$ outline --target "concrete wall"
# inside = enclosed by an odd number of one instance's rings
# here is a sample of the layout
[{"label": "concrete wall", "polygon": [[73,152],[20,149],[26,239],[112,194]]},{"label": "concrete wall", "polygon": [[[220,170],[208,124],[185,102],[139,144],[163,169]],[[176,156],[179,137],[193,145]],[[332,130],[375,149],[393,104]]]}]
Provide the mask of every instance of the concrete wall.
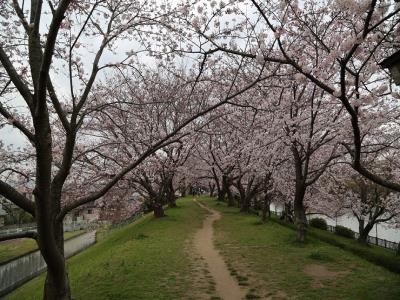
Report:
[{"label": "concrete wall", "polygon": [[[46,263],[38,250],[37,250],[0,265],[0,297],[10,292],[37,275],[46,269]],[[65,241],[64,246],[65,256],[68,258],[90,246],[96,242],[96,231],[92,231]]]}]

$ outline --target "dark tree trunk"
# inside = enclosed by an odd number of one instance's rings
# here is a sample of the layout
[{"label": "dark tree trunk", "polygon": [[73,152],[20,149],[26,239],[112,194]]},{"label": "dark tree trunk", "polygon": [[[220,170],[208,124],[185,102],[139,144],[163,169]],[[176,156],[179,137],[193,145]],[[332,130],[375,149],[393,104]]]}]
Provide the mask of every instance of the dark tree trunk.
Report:
[{"label": "dark tree trunk", "polygon": [[230,188],[228,186],[227,190],[228,206],[230,207],[234,207],[235,205],[234,197]]},{"label": "dark tree trunk", "polygon": [[[64,241],[63,240],[63,232],[60,238],[56,241],[59,248],[60,256],[60,260],[57,264],[53,262],[51,268],[48,263],[48,271],[46,275],[45,285],[44,290],[44,300],[71,300],[71,295],[69,283],[69,279],[68,274],[66,270],[63,248]],[[62,225],[60,227],[62,233]]]},{"label": "dark tree trunk", "polygon": [[297,241],[303,243],[305,240],[307,228],[307,223],[304,205],[303,203],[305,192],[305,188],[301,186],[298,190],[296,187],[296,192],[294,204],[294,208],[295,222],[297,229]]},{"label": "dark tree trunk", "polygon": [[241,206],[241,197],[238,195],[235,196],[236,204],[237,208],[239,208],[240,210]]},{"label": "dark tree trunk", "polygon": [[154,217],[159,218],[164,217],[165,215],[165,213],[163,208],[161,204],[157,203],[155,203],[153,209]]},{"label": "dark tree trunk", "polygon": [[307,224],[306,220],[304,207],[297,207],[299,208],[295,208],[295,215],[297,230],[297,241],[303,243],[305,240],[307,229]]},{"label": "dark tree trunk", "polygon": [[210,183],[209,182],[210,197],[214,197],[215,185]]},{"label": "dark tree trunk", "polygon": [[221,190],[223,189],[219,190],[218,189],[218,193],[217,200],[223,202],[224,200],[224,195],[225,193]]},{"label": "dark tree trunk", "polygon": [[168,207],[171,208],[176,208],[177,206],[176,202],[176,198],[175,193],[173,189],[169,188],[167,193],[167,197]]},{"label": "dark tree trunk", "polygon": [[176,208],[177,206],[175,197],[174,197],[170,199],[169,199],[168,203],[168,207],[171,208]]},{"label": "dark tree trunk", "polygon": [[[45,300],[67,300],[71,299],[71,295],[68,276],[65,263],[64,250],[63,225],[62,220],[58,220],[56,216],[60,213],[61,207],[61,197],[62,187],[69,170],[72,156],[72,151],[75,141],[74,136],[68,136],[66,143],[66,152],[62,166],[52,180],[52,137],[48,112],[45,102],[38,99],[39,104],[35,113],[37,118],[34,121],[36,139],[35,143],[36,153],[36,185],[33,192],[36,206],[35,215],[37,224],[38,238],[38,245],[42,255],[47,265],[47,272],[43,296]],[[69,163],[64,162],[69,160]]]},{"label": "dark tree trunk", "polygon": [[62,276],[54,275],[49,271],[48,270],[46,277],[44,291],[44,295],[43,299],[48,300],[69,300],[71,299],[71,295],[69,286],[69,282],[68,275],[66,274],[62,274]]},{"label": "dark tree trunk", "polygon": [[[47,265],[47,271],[44,289],[44,295],[43,299],[48,300],[71,300],[71,295],[68,274],[66,268],[64,254],[64,249],[63,226],[62,222],[53,222],[47,228],[43,228],[42,222],[40,221],[43,217],[39,213],[38,218],[38,243],[41,253],[45,260]],[[45,218],[54,219],[54,217],[48,217],[52,214],[50,212]]]},{"label": "dark tree trunk", "polygon": [[303,162],[297,149],[293,144],[292,151],[294,159],[295,171],[295,187],[294,210],[295,222],[297,229],[297,241],[302,243],[305,241],[307,226],[307,222],[305,212],[304,204],[303,202],[307,187],[306,183],[308,168],[307,169],[308,164],[304,163],[305,165],[303,170]]},{"label": "dark tree trunk", "polygon": [[228,179],[226,175],[223,175],[222,178],[222,186],[220,192],[219,190],[218,200],[220,201],[224,201],[227,199],[225,198],[228,192],[229,188]]},{"label": "dark tree trunk", "polygon": [[221,187],[221,185],[219,181],[219,177],[218,177],[216,172],[215,171],[213,167],[212,170],[215,183],[215,186],[217,190],[217,201],[223,201],[224,195],[223,187]]},{"label": "dark tree trunk", "polygon": [[365,221],[363,220],[359,220],[359,236],[358,241],[363,244],[367,244],[368,242],[368,236],[371,230],[373,229],[374,223],[367,223],[366,227],[365,225]]},{"label": "dark tree trunk", "polygon": [[236,188],[238,189],[239,193],[239,204],[240,212],[248,212],[249,208],[249,204],[247,203],[247,199],[245,190],[241,182],[241,178],[239,178],[236,183]]},{"label": "dark tree trunk", "polygon": [[265,204],[262,209],[262,222],[265,222],[263,223],[267,222],[267,221],[269,217],[267,213],[267,209]]},{"label": "dark tree trunk", "polygon": [[182,187],[181,191],[181,195],[182,197],[186,197],[186,186],[185,186],[183,187]]},{"label": "dark tree trunk", "polygon": [[293,220],[291,214],[292,213],[291,204],[289,201],[288,203],[284,203],[284,209],[282,213],[281,219],[289,223],[293,223]]},{"label": "dark tree trunk", "polygon": [[165,195],[167,199],[168,206],[169,208],[173,208],[177,207],[176,200],[175,191],[173,185],[173,177],[168,177],[170,178],[167,178],[166,186]]},{"label": "dark tree trunk", "polygon": [[249,199],[246,197],[241,197],[241,206],[240,211],[243,212],[248,213],[250,210],[250,206]]},{"label": "dark tree trunk", "polygon": [[270,205],[270,201],[268,200],[268,196],[265,196],[264,199],[262,209],[262,222],[266,222],[271,216]]}]

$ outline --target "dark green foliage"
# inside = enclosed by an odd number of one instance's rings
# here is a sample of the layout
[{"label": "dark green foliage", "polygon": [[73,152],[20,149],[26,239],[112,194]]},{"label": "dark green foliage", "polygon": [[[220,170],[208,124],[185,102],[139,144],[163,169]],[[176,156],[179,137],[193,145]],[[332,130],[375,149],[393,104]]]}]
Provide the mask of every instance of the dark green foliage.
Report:
[{"label": "dark green foliage", "polygon": [[311,252],[308,257],[314,260],[324,261],[329,262],[334,260],[329,254],[322,251],[318,249]]},{"label": "dark green foliage", "polygon": [[310,226],[324,230],[327,230],[328,228],[328,226],[326,220],[322,218],[314,218],[310,220],[309,223]]},{"label": "dark green foliage", "polygon": [[249,293],[247,294],[246,295],[246,299],[260,299],[261,297],[255,294]]},{"label": "dark green foliage", "polygon": [[135,238],[137,240],[142,240],[149,237],[147,236],[149,235],[147,235],[140,233],[136,235]]},{"label": "dark green foliage", "polygon": [[348,238],[354,239],[354,232],[350,229],[346,227],[338,225],[338,226],[335,227],[335,234]]}]

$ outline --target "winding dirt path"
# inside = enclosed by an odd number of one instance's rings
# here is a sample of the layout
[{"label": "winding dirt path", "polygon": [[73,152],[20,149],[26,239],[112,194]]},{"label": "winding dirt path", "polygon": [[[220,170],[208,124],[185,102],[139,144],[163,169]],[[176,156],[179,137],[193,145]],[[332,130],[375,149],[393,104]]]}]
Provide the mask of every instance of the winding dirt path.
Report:
[{"label": "winding dirt path", "polygon": [[246,293],[243,289],[241,289],[236,280],[231,275],[222,257],[216,249],[213,242],[214,229],[213,228],[213,222],[221,218],[220,213],[194,200],[197,204],[211,213],[205,220],[201,229],[196,234],[194,240],[194,247],[198,254],[203,257],[208,267],[210,273],[213,277],[216,283],[216,291],[219,297],[225,300],[239,300],[244,298]]}]

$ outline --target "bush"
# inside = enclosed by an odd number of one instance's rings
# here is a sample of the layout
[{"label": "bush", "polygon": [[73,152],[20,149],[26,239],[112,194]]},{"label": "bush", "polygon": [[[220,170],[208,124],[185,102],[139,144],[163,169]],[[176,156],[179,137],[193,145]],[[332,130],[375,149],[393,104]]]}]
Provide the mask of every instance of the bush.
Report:
[{"label": "bush", "polygon": [[338,225],[335,229],[335,234],[348,238],[350,238],[354,239],[354,232],[350,229],[346,227]]},{"label": "bush", "polygon": [[310,226],[324,230],[327,230],[328,228],[328,226],[326,220],[321,218],[314,218],[310,220],[309,223]]},{"label": "bush", "polygon": [[334,260],[330,255],[324,252],[319,249],[315,249],[317,250],[313,250],[308,256],[310,258],[314,260],[324,261],[328,261],[329,262]]}]

